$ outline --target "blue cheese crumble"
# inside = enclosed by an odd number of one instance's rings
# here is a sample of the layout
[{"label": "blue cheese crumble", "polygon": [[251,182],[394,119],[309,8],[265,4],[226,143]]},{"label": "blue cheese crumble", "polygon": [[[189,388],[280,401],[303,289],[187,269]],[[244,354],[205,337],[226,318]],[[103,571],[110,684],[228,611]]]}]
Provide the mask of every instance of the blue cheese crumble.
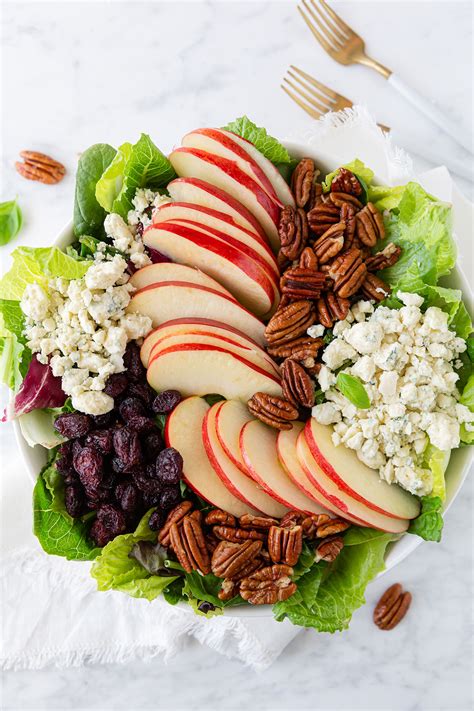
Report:
[{"label": "blue cheese crumble", "polygon": [[103,414],[113,409],[113,399],[103,391],[108,377],[124,370],[123,358],[128,341],[143,338],[151,329],[151,319],[147,316],[124,313],[133,291],[127,271],[127,262],[120,256],[115,256],[107,261],[97,261],[92,264],[82,279],[68,281],[60,278],[49,281],[47,292],[38,283],[28,284],[21,299],[21,308],[25,316],[25,334],[28,346],[41,363],[50,365],[54,376],[61,377],[63,391],[71,397],[73,407],[78,411],[93,415]]},{"label": "blue cheese crumble", "polygon": [[[343,445],[355,450],[359,459],[371,468],[379,470],[380,477],[390,483],[396,482],[415,495],[428,495],[433,487],[432,472],[422,466],[423,454],[429,442],[440,450],[448,452],[460,445],[460,425],[464,423],[470,428],[474,417],[467,407],[459,403],[460,395],[456,387],[459,377],[455,370],[459,365],[459,354],[466,350],[466,343],[448,328],[448,315],[435,306],[422,313],[423,298],[416,294],[398,292],[398,297],[404,305],[398,310],[382,306],[375,309],[369,301],[362,301],[354,305],[345,320],[336,324],[332,332],[336,337],[327,347],[322,355],[323,364],[318,375],[319,386],[325,395],[327,401],[314,407],[311,413],[319,423],[334,426],[333,441],[336,446]],[[341,370],[359,378],[363,383],[372,405],[367,409],[358,409],[336,389],[336,371]]]}]

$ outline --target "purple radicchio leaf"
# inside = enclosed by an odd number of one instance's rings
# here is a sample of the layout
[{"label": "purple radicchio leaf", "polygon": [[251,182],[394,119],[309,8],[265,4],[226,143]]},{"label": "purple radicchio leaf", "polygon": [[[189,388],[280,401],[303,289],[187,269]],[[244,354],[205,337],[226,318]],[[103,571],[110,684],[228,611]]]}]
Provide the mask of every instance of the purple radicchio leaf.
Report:
[{"label": "purple radicchio leaf", "polygon": [[33,356],[27,372],[20,388],[16,394],[13,402],[8,406],[5,419],[12,419],[36,409],[63,407],[67,397],[61,387],[61,378],[53,376],[50,366],[42,364],[38,361],[36,356]]}]

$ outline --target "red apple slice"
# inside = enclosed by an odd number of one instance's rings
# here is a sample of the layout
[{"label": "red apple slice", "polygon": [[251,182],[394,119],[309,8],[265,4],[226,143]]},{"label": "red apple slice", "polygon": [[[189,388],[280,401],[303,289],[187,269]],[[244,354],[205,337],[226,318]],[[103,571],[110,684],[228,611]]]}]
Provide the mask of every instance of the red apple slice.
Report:
[{"label": "red apple slice", "polygon": [[245,476],[250,476],[247,466],[245,464],[240,447],[240,434],[242,429],[245,424],[253,419],[246,405],[236,400],[227,400],[222,406],[217,413],[216,420],[216,430],[219,441],[225,452],[234,464]]},{"label": "red apple slice", "polygon": [[219,402],[209,409],[203,421],[202,431],[204,447],[209,460],[217,475],[232,494],[247,504],[269,516],[279,518],[283,517],[287,509],[262,490],[253,479],[240,471],[226,454],[220,443],[216,433],[216,416],[223,403]]},{"label": "red apple slice", "polygon": [[225,240],[238,247],[244,245],[249,248],[260,257],[264,264],[271,268],[273,273],[279,277],[279,270],[277,261],[267,242],[263,240],[251,230],[247,230],[239,225],[229,216],[219,212],[198,206],[188,205],[184,203],[167,203],[154,212],[153,224],[169,223],[187,224],[206,231]]},{"label": "red apple slice", "polygon": [[134,273],[130,279],[130,283],[138,290],[150,285],[163,282],[178,281],[201,285],[213,289],[222,293],[230,298],[234,298],[231,293],[227,290],[217,281],[203,272],[195,268],[184,265],[171,262],[164,262],[152,264],[142,268]]},{"label": "red apple slice", "polygon": [[[302,422],[293,422],[293,426],[291,430],[283,430],[278,433],[276,442],[278,458],[286,473],[296,486],[309,498],[319,504],[321,509],[320,513],[327,514],[333,510],[327,507],[327,503],[324,498],[312,484],[306,475],[297,457],[296,448],[297,439],[304,426]],[[339,515],[344,516],[341,511]]]},{"label": "red apple slice", "polygon": [[185,135],[182,140],[182,146],[190,148],[194,148],[206,151],[230,160],[235,161],[241,170],[258,183],[261,187],[279,207],[283,207],[276,193],[270,180],[260,166],[250,155],[244,148],[231,139],[232,134],[210,128],[201,128],[193,131]]},{"label": "red apple slice", "polygon": [[332,441],[333,428],[319,423],[312,417],[305,426],[305,438],[313,456],[318,464],[339,489],[346,491],[348,495],[381,514],[403,520],[416,518],[419,514],[420,508],[418,499],[395,484],[390,484],[380,479],[377,471],[368,467],[361,462],[354,451],[343,446],[336,447]]},{"label": "red apple slice", "polygon": [[236,223],[249,230],[255,231],[263,240],[269,242],[266,234],[259,222],[244,205],[227,192],[206,181],[191,177],[175,179],[168,184],[167,189],[173,200],[179,202],[190,203],[222,212],[233,218]]},{"label": "red apple slice", "polygon": [[181,401],[168,418],[165,429],[165,439],[167,446],[176,448],[183,458],[183,475],[186,482],[193,491],[199,496],[215,506],[238,517],[247,513],[251,513],[255,515],[257,511],[241,501],[230,492],[216,474],[207,457],[202,440],[202,423],[210,406],[198,396]]},{"label": "red apple slice", "polygon": [[277,431],[254,419],[243,426],[240,435],[240,446],[244,462],[247,467],[252,478],[272,497],[290,509],[300,510],[309,513],[320,513],[322,508],[311,499],[305,496],[299,488],[292,482],[279,462],[276,445]]},{"label": "red apple slice", "polygon": [[247,360],[277,379],[281,378],[278,368],[261,349],[250,348],[249,346],[240,344],[233,338],[232,334],[225,335],[217,334],[207,334],[200,332],[196,333],[181,333],[169,334],[160,339],[153,347],[150,353],[149,363],[162,351],[181,344],[205,344],[222,348]]},{"label": "red apple slice", "polygon": [[262,392],[282,397],[280,380],[249,360],[218,346],[203,344],[181,344],[161,351],[151,360],[147,372],[147,380],[152,387],[159,392],[169,389],[176,389],[184,396],[196,395],[219,394],[228,399],[236,399],[247,402],[255,392]]},{"label": "red apple slice", "polygon": [[127,308],[127,312],[137,312],[150,317],[154,328],[170,320],[185,318],[205,318],[227,324],[247,334],[261,346],[265,345],[264,326],[255,316],[241,306],[233,297],[229,297],[219,291],[196,284],[185,282],[172,281],[152,284],[140,290],[134,294]]},{"label": "red apple slice", "polygon": [[165,338],[179,334],[190,335],[208,335],[232,339],[236,344],[252,351],[256,352],[270,364],[276,375],[280,376],[280,370],[278,366],[257,343],[241,332],[227,325],[207,319],[199,319],[178,319],[167,322],[150,332],[143,342],[141,349],[141,358],[145,367],[147,367],[151,352],[156,344],[160,342]]},{"label": "red apple slice", "polygon": [[277,252],[280,243],[277,228],[280,210],[277,205],[261,187],[258,183],[241,170],[235,161],[229,160],[208,152],[192,148],[178,148],[171,153],[169,158],[177,174],[186,177],[196,177],[216,185],[217,187],[232,193],[258,219],[269,239],[273,249]]},{"label": "red apple slice", "polygon": [[243,148],[255,161],[265,173],[272,184],[275,192],[283,205],[289,205],[294,206],[294,200],[290,188],[274,164],[269,160],[249,141],[231,132],[220,129],[216,129],[220,132],[230,137],[235,143]]},{"label": "red apple slice", "polygon": [[404,533],[407,529],[410,522],[386,516],[369,508],[360,502],[350,497],[346,492],[339,489],[335,484],[323,471],[319,466],[313,456],[305,438],[305,429],[298,435],[297,444],[297,457],[306,474],[316,489],[321,492],[327,502],[327,507],[339,515],[341,511],[343,517],[356,523],[388,532],[395,533]]},{"label": "red apple slice", "polygon": [[275,300],[275,287],[268,275],[259,264],[239,250],[221,240],[199,231],[182,226],[163,223],[157,226],[152,225],[145,230],[143,237],[145,244],[158,250],[176,262],[198,267],[207,274],[216,279],[226,288],[245,306],[259,316],[265,315],[273,308]]}]

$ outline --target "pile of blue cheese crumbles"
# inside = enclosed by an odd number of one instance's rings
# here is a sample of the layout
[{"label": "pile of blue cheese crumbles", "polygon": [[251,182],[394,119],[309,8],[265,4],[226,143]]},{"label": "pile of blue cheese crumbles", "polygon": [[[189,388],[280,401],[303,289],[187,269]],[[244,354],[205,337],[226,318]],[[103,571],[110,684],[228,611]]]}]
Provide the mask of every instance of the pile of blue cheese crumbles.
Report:
[{"label": "pile of blue cheese crumbles", "polygon": [[[428,495],[433,489],[433,476],[431,470],[421,465],[428,442],[446,452],[460,445],[460,426],[463,422],[470,432],[473,427],[473,415],[468,408],[458,402],[460,395],[456,387],[459,377],[456,371],[462,365],[458,356],[466,350],[466,342],[448,328],[448,315],[438,308],[430,307],[422,313],[423,298],[416,294],[399,292],[398,297],[404,305],[399,310],[381,306],[376,309],[370,301],[360,301],[353,306],[346,319],[337,323],[333,330],[334,338],[322,355],[323,365],[318,375],[319,385],[327,401],[313,407],[312,415],[320,424],[333,425],[333,442],[355,450],[359,459],[369,467],[378,470],[381,478],[390,483],[395,482],[416,495]],[[336,371],[348,373],[361,380],[370,399],[369,409],[359,409],[336,389]],[[322,335],[310,329],[309,335]]]},{"label": "pile of blue cheese crumbles", "polygon": [[114,400],[103,391],[108,377],[125,369],[123,358],[127,344],[131,340],[141,340],[151,329],[151,321],[147,316],[125,313],[133,291],[127,268],[128,259],[137,269],[151,263],[137,229],[139,223],[146,227],[150,221],[151,209],[170,200],[152,191],[139,189],[133,201],[134,209],[129,212],[127,222],[118,214],[108,214],[103,225],[112,245],[121,255],[108,253],[105,242],[100,243],[93,262],[83,278],[74,280],[51,279],[46,290],[39,283],[27,284],[20,305],[25,316],[25,334],[28,346],[42,364],[50,364],[54,376],[61,377],[62,389],[69,396],[75,409],[86,414],[99,415],[113,410]]}]

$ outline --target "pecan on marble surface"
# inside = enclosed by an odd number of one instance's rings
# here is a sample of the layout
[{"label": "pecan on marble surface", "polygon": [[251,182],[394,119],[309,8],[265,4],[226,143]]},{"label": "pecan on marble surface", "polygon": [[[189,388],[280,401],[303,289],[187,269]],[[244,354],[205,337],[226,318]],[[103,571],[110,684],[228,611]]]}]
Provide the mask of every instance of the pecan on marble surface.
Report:
[{"label": "pecan on marble surface", "polygon": [[294,339],[304,334],[310,326],[314,324],[316,316],[311,302],[304,300],[293,302],[284,307],[279,309],[270,320],[265,330],[265,335],[268,342],[272,345],[278,345]]},{"label": "pecan on marble surface", "polygon": [[59,162],[47,155],[36,151],[25,150],[20,152],[20,156],[22,157],[24,162],[16,161],[15,166],[18,173],[24,178],[48,184],[56,184],[62,180],[66,171],[65,167]]},{"label": "pecan on marble surface", "polygon": [[296,565],[302,551],[303,537],[303,531],[301,526],[296,525],[290,528],[283,528],[278,526],[274,526],[270,529],[268,537],[268,549],[272,563],[283,563],[292,566]]},{"label": "pecan on marble surface", "polygon": [[370,300],[381,301],[390,295],[391,289],[389,285],[373,273],[368,273],[362,285],[362,293],[365,298]]},{"label": "pecan on marble surface", "polygon": [[240,593],[243,599],[247,600],[251,604],[271,604],[288,599],[296,590],[296,584],[291,581],[291,575],[293,575],[293,568],[287,565],[281,564],[276,564],[263,568],[240,581]]},{"label": "pecan on marble surface", "polygon": [[280,250],[285,257],[290,261],[298,259],[308,240],[308,229],[307,216],[303,209],[290,206],[285,206],[281,212],[278,230],[280,239]]},{"label": "pecan on marble surface", "polygon": [[388,243],[385,248],[376,254],[369,257],[366,261],[366,267],[369,272],[373,272],[380,271],[394,265],[401,256],[402,250],[399,246],[392,243]]},{"label": "pecan on marble surface", "polygon": [[373,619],[376,625],[382,630],[390,630],[399,624],[406,614],[411,603],[412,597],[409,592],[404,592],[401,585],[398,582],[387,589],[378,602],[374,610]]},{"label": "pecan on marble surface", "polygon": [[367,269],[362,259],[360,251],[354,247],[339,255],[330,266],[328,273],[334,280],[334,291],[343,298],[347,298],[357,293],[364,282],[367,273]]},{"label": "pecan on marble surface", "polygon": [[253,416],[268,425],[276,429],[283,430],[288,430],[292,428],[292,421],[298,420],[298,412],[297,408],[285,399],[263,393],[255,393],[253,397],[248,402],[248,409]]},{"label": "pecan on marble surface", "polygon": [[367,205],[356,214],[356,233],[357,237],[361,243],[369,247],[374,247],[378,240],[384,239],[385,235],[385,229],[382,215],[379,211],[370,201]]},{"label": "pecan on marble surface", "polygon": [[301,406],[307,408],[311,408],[314,404],[314,385],[312,379],[302,366],[295,360],[289,358],[284,361],[281,369],[282,375],[282,388],[284,397],[297,406]]},{"label": "pecan on marble surface", "polygon": [[333,292],[327,292],[317,300],[316,304],[317,320],[327,328],[331,328],[335,322],[345,319],[348,313],[350,306],[349,300],[344,298]]},{"label": "pecan on marble surface", "polygon": [[291,180],[291,188],[297,207],[304,208],[308,202],[311,196],[311,192],[315,177],[315,170],[314,161],[310,158],[303,158],[294,169]]},{"label": "pecan on marble surface", "polygon": [[362,192],[362,185],[354,174],[349,170],[347,168],[341,167],[334,178],[330,186],[331,192],[338,192],[347,193],[358,197]]}]

